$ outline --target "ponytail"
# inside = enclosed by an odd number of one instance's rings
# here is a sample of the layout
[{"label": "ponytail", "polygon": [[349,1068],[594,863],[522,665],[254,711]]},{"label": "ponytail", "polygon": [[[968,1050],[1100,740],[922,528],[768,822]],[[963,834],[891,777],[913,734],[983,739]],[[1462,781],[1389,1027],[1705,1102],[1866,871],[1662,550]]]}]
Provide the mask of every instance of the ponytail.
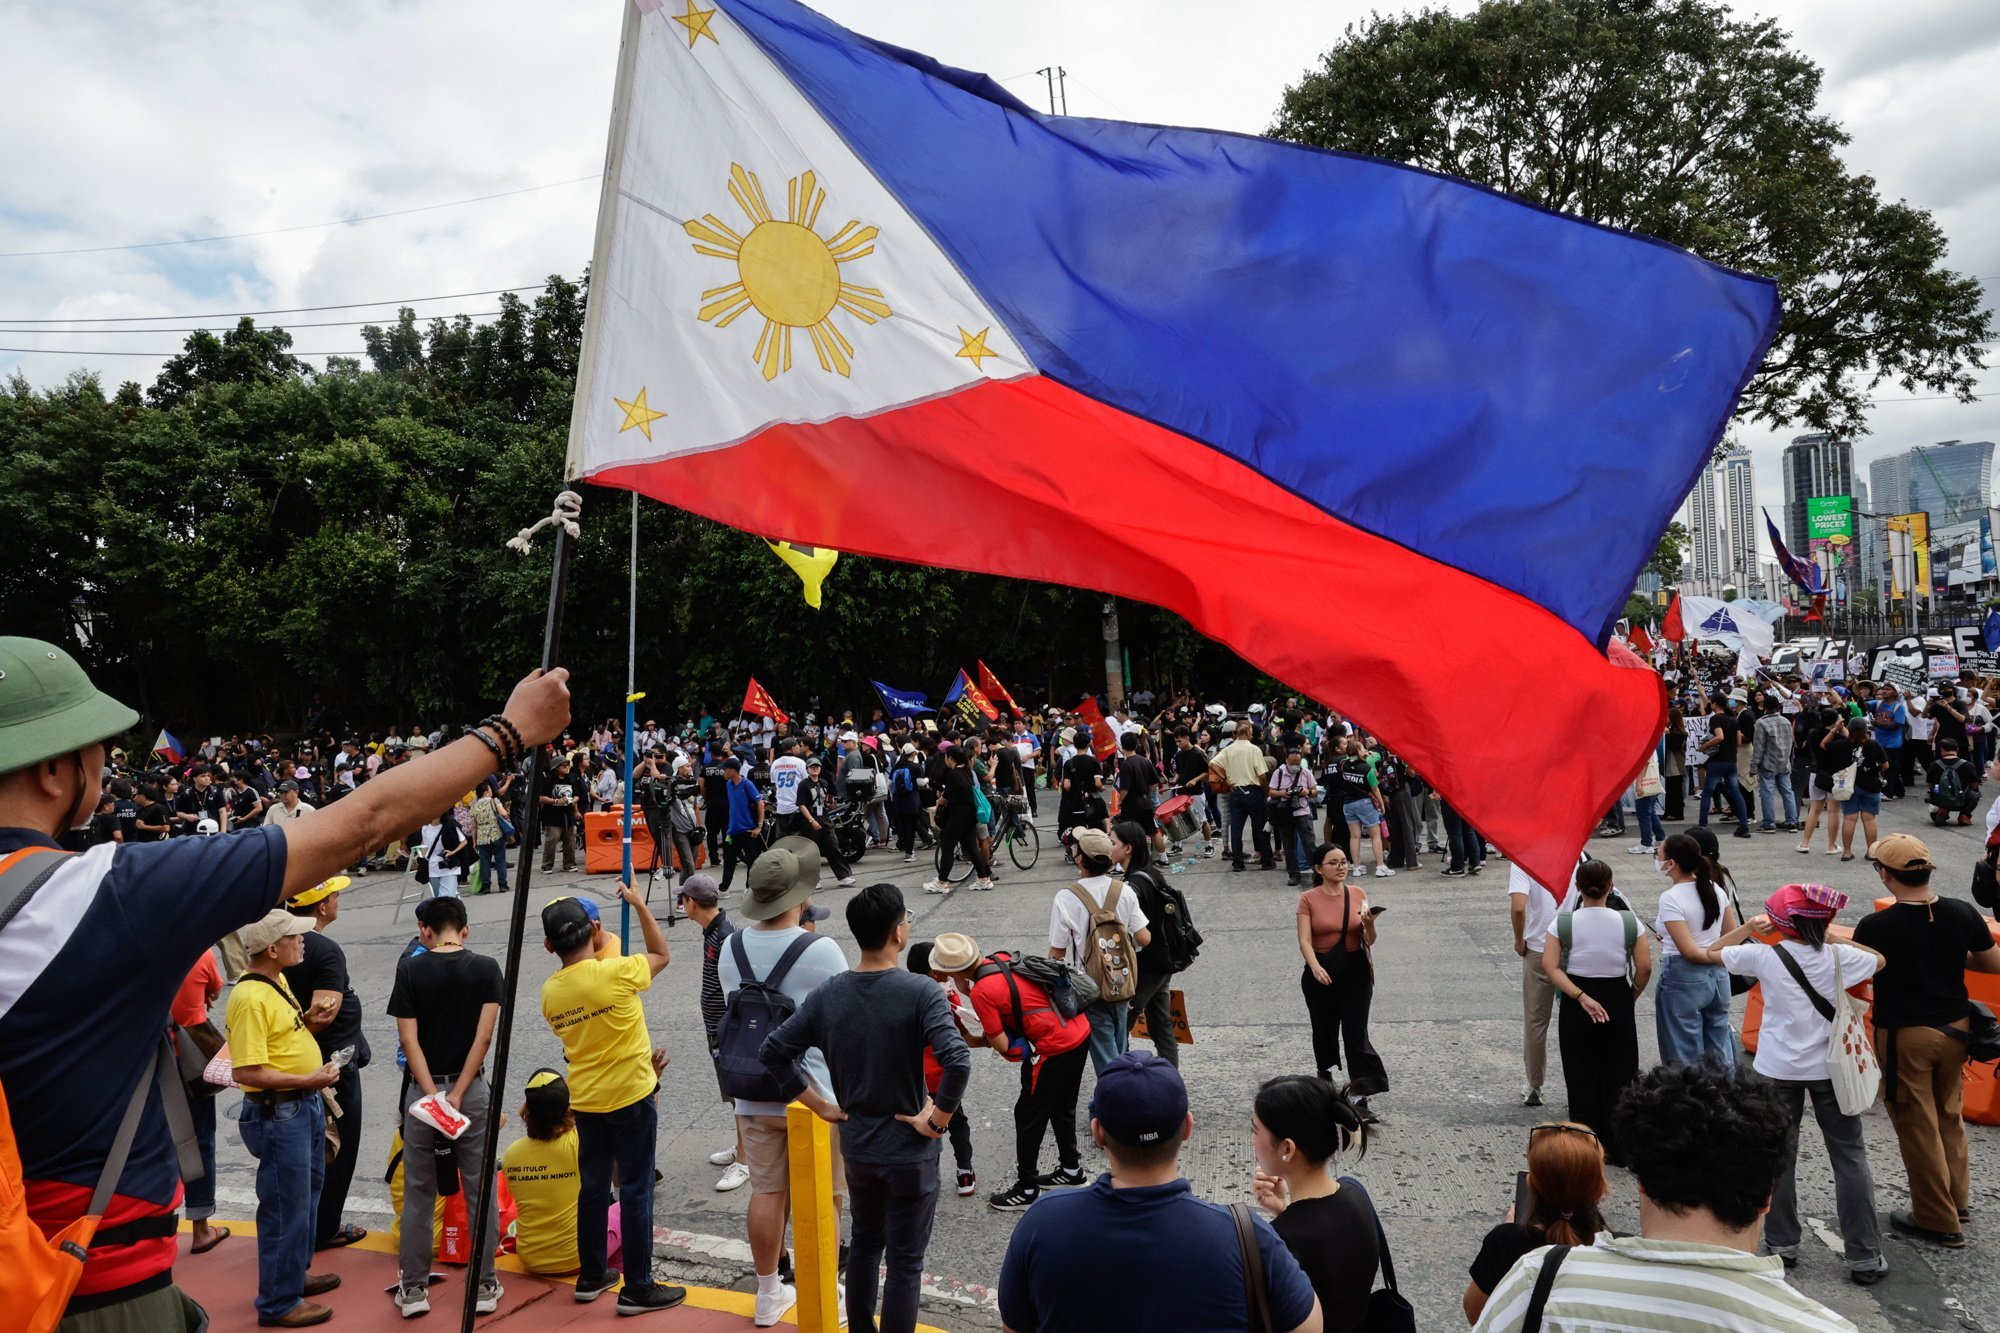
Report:
[{"label": "ponytail", "polygon": [[1309,1162],[1322,1165],[1337,1154],[1358,1148],[1365,1155],[1367,1129],[1345,1092],[1326,1079],[1297,1075],[1274,1078],[1261,1085],[1253,1103],[1256,1116],[1275,1140],[1291,1140]]},{"label": "ponytail", "polygon": [[1529,1217],[1515,1219],[1540,1232],[1548,1245],[1588,1246],[1597,1234],[1609,1230],[1599,1206],[1608,1188],[1604,1173],[1603,1145],[1581,1125],[1559,1121],[1564,1128],[1532,1135],[1528,1156],[1528,1176],[1535,1203]]},{"label": "ponytail", "polygon": [[1721,870],[1717,863],[1707,856],[1702,856],[1695,868],[1695,883],[1703,910],[1703,929],[1707,929],[1715,924],[1721,913],[1721,901],[1715,882],[1721,875]]}]

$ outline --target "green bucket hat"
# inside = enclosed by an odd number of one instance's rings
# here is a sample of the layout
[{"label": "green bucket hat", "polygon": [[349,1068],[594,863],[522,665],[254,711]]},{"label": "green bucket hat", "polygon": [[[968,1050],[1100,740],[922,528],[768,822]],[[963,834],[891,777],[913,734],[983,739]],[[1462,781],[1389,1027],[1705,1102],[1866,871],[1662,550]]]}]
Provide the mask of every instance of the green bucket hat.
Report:
[{"label": "green bucket hat", "polygon": [[98,690],[71,656],[54,645],[32,638],[0,636],[0,773],[13,772],[109,738],[136,725],[138,713]]}]

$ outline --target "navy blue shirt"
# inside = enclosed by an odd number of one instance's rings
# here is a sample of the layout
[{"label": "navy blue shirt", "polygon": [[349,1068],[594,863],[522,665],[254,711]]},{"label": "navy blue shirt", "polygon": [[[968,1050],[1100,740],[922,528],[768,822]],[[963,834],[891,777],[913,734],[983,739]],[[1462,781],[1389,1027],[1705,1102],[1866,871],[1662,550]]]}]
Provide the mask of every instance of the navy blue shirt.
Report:
[{"label": "navy blue shirt", "polygon": [[728,783],[726,790],[729,813],[727,832],[732,835],[751,832],[756,826],[755,804],[763,799],[761,793],[754,783],[746,777],[739,782]]},{"label": "navy blue shirt", "polygon": [[[1160,1186],[1113,1190],[1107,1173],[1086,1189],[1045,1193],[1019,1221],[1007,1248],[999,1284],[999,1307],[1006,1326],[1018,1333],[1098,1333],[1111,1328],[1171,1328],[1180,1333],[1242,1333],[1248,1326],[1248,1294],[1235,1223],[1226,1207],[1197,1198],[1185,1178]],[[1315,1292],[1302,1269],[1265,1219],[1256,1215],[1254,1226],[1267,1277],[1273,1326],[1282,1332],[1302,1325],[1314,1308]]]},{"label": "navy blue shirt", "polygon": [[[83,1213],[135,1082],[150,1071],[176,992],[201,955],[225,934],[262,917],[278,904],[287,863],[283,829],[273,826],[213,837],[189,837],[143,844],[104,844],[64,862],[0,935],[0,1069],[28,1184],[30,1210],[40,1221],[65,1220]],[[105,1224],[114,1225],[177,1208],[182,1184],[171,1137],[156,1089],[151,1091]],[[80,1292],[129,1286],[170,1267],[176,1247],[171,1238],[92,1249]],[[54,843],[36,830],[0,828],[0,855]]]}]

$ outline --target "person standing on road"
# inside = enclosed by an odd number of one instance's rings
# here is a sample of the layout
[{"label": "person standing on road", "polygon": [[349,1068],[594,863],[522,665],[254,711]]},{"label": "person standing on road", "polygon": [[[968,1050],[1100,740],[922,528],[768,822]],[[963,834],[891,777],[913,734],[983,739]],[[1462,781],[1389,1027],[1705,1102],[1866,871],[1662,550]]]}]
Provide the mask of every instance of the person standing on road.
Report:
[{"label": "person standing on road", "polygon": [[1970,1209],[1969,1164],[1962,1109],[1970,1011],[1965,972],[2000,973],[2000,955],[1985,920],[1965,901],[1938,896],[1929,885],[1936,866],[1926,845],[1911,835],[1893,834],[1869,846],[1867,855],[1894,903],[1856,923],[1854,943],[1878,952],[1884,960],[1874,990],[1874,1041],[1883,1075],[1883,1100],[1894,1125],[1909,1184],[1911,1212],[1890,1215],[1895,1231],[1950,1248],[1961,1248]]},{"label": "person standing on road", "polygon": [[[518,683],[498,718],[305,819],[224,836],[109,845],[79,856],[64,856],[56,839],[94,809],[108,739],[137,725],[137,713],[98,691],[66,651],[42,640],[0,636],[0,858],[0,901],[12,903],[39,877],[38,891],[0,929],[0,940],[32,939],[32,946],[12,946],[8,971],[13,1001],[0,1017],[0,1082],[6,1089],[24,1179],[27,1215],[47,1234],[57,1234],[80,1218],[107,1163],[126,1107],[158,1050],[174,999],[187,974],[220,936],[261,920],[283,901],[341,871],[489,773],[497,759],[555,736],[568,717],[567,671],[536,672]],[[202,1311],[171,1281],[178,1250],[173,1217],[181,1188],[173,1141],[156,1092],[149,1089],[114,1196],[71,1302],[68,1333],[196,1326]],[[78,1088],[104,1088],[108,1070],[123,1084],[99,1097],[77,1097]]]},{"label": "person standing on road", "polygon": [[618,1313],[636,1315],[673,1307],[685,1300],[685,1289],[655,1281],[652,1268],[653,1202],[660,1060],[653,1049],[640,996],[671,960],[663,931],[642,897],[625,881],[617,890],[641,928],[645,952],[624,956],[605,946],[616,944],[576,898],[552,900],[541,912],[546,947],[563,965],[542,984],[541,1011],[563,1045],[578,1136],[579,1201],[577,1219],[580,1266],[573,1299],[587,1304],[618,1285],[621,1275],[608,1269],[608,1212],[615,1170],[622,1236],[638,1239],[623,1246],[623,1287],[617,1299]]},{"label": "person standing on road", "polygon": [[[404,1180],[399,1247],[400,1284],[392,1299],[405,1320],[430,1312],[429,1277],[434,1256],[431,1220],[440,1190],[439,1151],[449,1157],[473,1207],[490,1164],[484,1156],[487,1121],[496,1112],[483,1066],[502,1005],[502,973],[494,959],[466,950],[467,918],[463,900],[455,896],[426,899],[415,908],[423,950],[399,960],[386,1012],[394,1018],[407,1069],[399,1100],[404,1151]],[[467,1270],[467,1282],[477,1282],[476,1311],[493,1313],[503,1293],[493,1268],[499,1237],[496,1190],[486,1193],[486,1249]],[[457,1138],[446,1135],[413,1108],[430,1098],[440,1098],[469,1123]]]},{"label": "person standing on road", "polygon": [[1832,795],[1838,774],[1853,760],[1853,746],[1849,743],[1845,725],[1835,708],[1823,706],[1813,711],[1810,719],[1802,722],[1803,745],[1810,768],[1807,811],[1799,842],[1794,850],[1802,854],[1810,854],[1813,835],[1822,816],[1827,820],[1827,854],[1838,854],[1840,822],[1839,804]]},{"label": "person standing on road", "polygon": [[314,1249],[323,1249],[351,1244],[367,1235],[365,1229],[342,1221],[360,1147],[363,1101],[360,1071],[370,1063],[371,1052],[363,1030],[361,1005],[350,984],[345,951],[326,933],[339,914],[340,894],[352,881],[345,875],[335,876],[291,899],[290,911],[313,922],[313,929],[302,937],[303,957],[300,965],[285,969],[286,983],[306,1007],[306,1027],[314,1034],[323,1060],[344,1048],[353,1047],[355,1052],[332,1090],[338,1114],[328,1114],[338,1132],[339,1148],[327,1165],[315,1227]]},{"label": "person standing on road", "polygon": [[1355,1180],[1335,1180],[1329,1172],[1337,1156],[1350,1151],[1365,1152],[1366,1130],[1351,1104],[1322,1079],[1293,1075],[1267,1080],[1257,1091],[1252,1114],[1253,1188],[1257,1204],[1271,1214],[1273,1227],[1306,1274],[1318,1298],[1325,1328],[1331,1333],[1366,1333],[1369,1297],[1380,1265],[1379,1220],[1369,1197]]},{"label": "person standing on road", "polygon": [[[699,1008],[711,1064],[717,1050],[717,1028],[726,1006],[719,976],[720,954],[735,927],[720,904],[714,879],[704,872],[690,877],[679,889],[677,904],[680,910],[701,929],[703,950]],[[750,1180],[739,1130],[734,1145],[709,1155],[710,1163],[725,1168],[714,1187],[717,1192],[731,1192]],[[731,1124],[734,1129],[733,1100],[724,1093],[722,1101],[732,1108]]]},{"label": "person standing on road", "polygon": [[1905,793],[1906,783],[1915,782],[1917,775],[1904,764],[1902,752],[1909,720],[1909,713],[1895,686],[1883,681],[1877,688],[1875,698],[1869,702],[1867,709],[1874,739],[1888,757],[1890,765],[1886,778],[1886,794],[1889,799],[1900,799]]},{"label": "person standing on road", "polygon": [[[1731,972],[1758,980],[1765,1007],[1753,1068],[1776,1087],[1790,1120],[1787,1156],[1764,1223],[1763,1252],[1781,1256],[1787,1268],[1795,1267],[1802,1235],[1796,1197],[1797,1144],[1808,1093],[1834,1175],[1838,1215],[1850,1276],[1857,1285],[1873,1285],[1886,1269],[1861,1119],[1842,1113],[1830,1079],[1827,1056],[1833,995],[1879,974],[1882,958],[1876,951],[1857,945],[1827,942],[1826,930],[1849,898],[1822,885],[1788,885],[1766,899],[1766,913],[1719,936],[1705,952]],[[1750,937],[1775,930],[1779,937],[1770,947]]]},{"label": "person standing on road", "polygon": [[1765,833],[1796,829],[1798,822],[1797,798],[1792,783],[1791,769],[1795,737],[1792,725],[1782,712],[1783,701],[1774,692],[1764,695],[1763,710],[1754,727],[1751,763],[1758,782],[1758,803],[1761,814],[1760,830]]},{"label": "person standing on road", "polygon": [[[1245,1327],[1250,1288],[1236,1221],[1228,1208],[1196,1198],[1180,1170],[1179,1152],[1194,1129],[1185,1087],[1177,1070],[1146,1052],[1122,1055],[1099,1081],[1091,1106],[1091,1133],[1109,1160],[1109,1171],[1086,1188],[1063,1193],[1028,1211],[1009,1238],[997,1295],[1003,1324],[1014,1333],[1101,1333],[1108,1329],[1231,1329]],[[1307,1276],[1272,1226],[1252,1213],[1249,1219],[1268,1294],[1269,1328],[1287,1333],[1320,1333],[1322,1309]],[[1106,1270],[1106,1245],[1116,1246],[1116,1271]]]},{"label": "person standing on road", "polygon": [[1734,711],[1747,703],[1747,696],[1739,689],[1725,698],[1718,694],[1708,709],[1711,730],[1700,746],[1707,755],[1697,821],[1706,826],[1710,810],[1716,794],[1720,792],[1737,821],[1736,837],[1749,837],[1749,812],[1738,779],[1738,758],[1742,745],[1753,744],[1753,728],[1742,721],[1748,714]]},{"label": "person standing on road", "polygon": [[[1111,879],[1114,851],[1111,836],[1101,830],[1088,828],[1075,831],[1073,862],[1082,877],[1057,892],[1050,907],[1048,956],[1059,961],[1067,960],[1097,983],[1101,997],[1083,1010],[1090,1024],[1089,1052],[1093,1068],[1099,1074],[1129,1046],[1129,1003],[1138,985],[1137,952],[1151,943],[1152,933],[1136,894]],[[1114,920],[1098,921],[1101,913],[1108,913]]]},{"label": "person standing on road", "polygon": [[[845,1268],[847,1323],[853,1329],[879,1327],[882,1333],[915,1333],[923,1264],[938,1199],[940,1145],[959,1109],[971,1067],[967,1046],[937,985],[900,967],[901,954],[908,944],[910,916],[898,887],[880,882],[860,890],[846,905],[847,922],[863,955],[857,968],[839,973],[814,989],[794,1013],[763,1043],[762,1061],[787,1098],[795,1097],[838,1128],[852,1222],[851,1245]],[[834,1101],[822,1097],[799,1075],[797,1062],[809,1050],[823,1051]],[[943,1069],[935,1095],[925,1094],[924,1055],[929,1052]],[[882,1321],[875,1322],[879,1281]]]},{"label": "person standing on road", "polygon": [[1172,982],[1175,975],[1165,930],[1152,930],[1150,923],[1163,921],[1166,908],[1159,872],[1151,857],[1151,841],[1135,822],[1121,820],[1114,823],[1111,836],[1114,865],[1122,871],[1125,887],[1136,901],[1139,913],[1149,923],[1147,943],[1137,949],[1138,973],[1137,988],[1128,1005],[1128,1035],[1143,1017],[1157,1055],[1178,1068],[1178,1044],[1172,1013]]},{"label": "person standing on road", "polygon": [[498,797],[496,783],[490,779],[479,784],[476,797],[471,807],[474,830],[473,839],[476,848],[483,894],[503,894],[509,892],[507,847],[502,822],[504,806]]},{"label": "person standing on road", "polygon": [[977,793],[973,774],[966,764],[959,746],[942,749],[935,819],[940,853],[938,865],[939,877],[925,886],[927,893],[947,894],[953,889],[950,878],[958,853],[963,852],[971,862],[980,891],[993,888],[992,870],[977,837]]},{"label": "person standing on road", "polygon": [[1267,792],[1271,763],[1255,739],[1255,728],[1247,721],[1237,727],[1235,738],[1214,756],[1209,771],[1228,793],[1228,852],[1233,872],[1245,870],[1243,835],[1246,823],[1251,831],[1260,869],[1274,869],[1275,861],[1267,827]]},{"label": "person standing on road", "polygon": [[722,846],[723,876],[718,892],[728,894],[738,863],[752,869],[761,851],[766,815],[766,807],[761,790],[744,775],[742,759],[733,756],[724,761],[725,838]]},{"label": "person standing on road", "polygon": [[1853,796],[1841,803],[1841,861],[1855,860],[1854,835],[1858,823],[1864,836],[1861,846],[1864,852],[1877,838],[1876,818],[1879,813],[1888,760],[1887,754],[1870,735],[1868,726],[1861,719],[1850,719],[1847,724],[1849,741],[1856,765]]},{"label": "person standing on road", "polygon": [[540,777],[537,798],[541,806],[542,860],[541,870],[545,873],[553,873],[556,848],[561,847],[564,873],[574,872],[575,866],[576,840],[571,831],[578,804],[577,785],[568,756],[558,755],[553,765]]},{"label": "person standing on road", "polygon": [[1683,1063],[1711,1057],[1726,1067],[1736,1062],[1736,1040],[1730,1026],[1731,994],[1727,971],[1709,955],[1717,939],[1738,926],[1733,908],[1723,897],[1721,870],[1691,835],[1683,833],[1670,836],[1656,851],[1658,869],[1671,885],[1659,898],[1655,932],[1663,942],[1660,978],[1655,993],[1656,1032],[1661,1063]]},{"label": "person standing on road", "polygon": [[226,1009],[226,1028],[235,1081],[246,1090],[240,1129],[244,1145],[257,1160],[258,1283],[255,1303],[260,1325],[295,1328],[327,1322],[333,1311],[308,1299],[340,1286],[339,1274],[309,1274],[319,1197],[325,1173],[323,1089],[337,1081],[339,1068],[321,1059],[299,1003],[284,980],[283,970],[303,961],[302,937],[313,929],[312,921],[278,908],[240,932],[249,967],[232,992]]},{"label": "person standing on road", "polygon": [[1613,885],[1610,865],[1590,860],[1575,871],[1576,897],[1557,916],[1546,938],[1542,958],[1544,970],[1562,998],[1558,1022],[1558,1036],[1568,1093],[1570,1119],[1590,1126],[1605,1144],[1607,1161],[1622,1167],[1627,1156],[1614,1131],[1612,1113],[1621,1093],[1639,1074],[1635,1003],[1651,975],[1651,954],[1636,917],[1629,909],[1613,909],[1606,904]]},{"label": "person standing on road", "polygon": [[1342,1044],[1346,1045],[1348,1084],[1345,1090],[1364,1124],[1377,1122],[1367,1100],[1390,1089],[1385,1065],[1373,1047],[1367,1030],[1374,985],[1371,949],[1377,934],[1376,916],[1364,891],[1350,886],[1351,865],[1345,851],[1330,842],[1315,849],[1313,886],[1299,895],[1296,914],[1298,943],[1305,963],[1300,982],[1311,1024],[1314,1063],[1319,1077],[1331,1081],[1331,1070],[1342,1067]]},{"label": "person standing on road", "polygon": [[1271,775],[1269,781],[1269,819],[1285,860],[1288,887],[1299,887],[1309,866],[1314,798],[1319,789],[1310,767],[1304,764],[1300,746],[1288,746],[1282,764]]},{"label": "person standing on road", "polygon": [[[1542,955],[1548,930],[1559,908],[1554,895],[1515,864],[1510,864],[1508,891],[1515,954],[1522,959],[1523,1037],[1524,1076],[1523,1106],[1543,1106],[1542,1088],[1546,1076],[1548,1031],[1556,997],[1555,987],[1542,966]],[[1570,892],[1574,893],[1574,874],[1572,870]]]}]

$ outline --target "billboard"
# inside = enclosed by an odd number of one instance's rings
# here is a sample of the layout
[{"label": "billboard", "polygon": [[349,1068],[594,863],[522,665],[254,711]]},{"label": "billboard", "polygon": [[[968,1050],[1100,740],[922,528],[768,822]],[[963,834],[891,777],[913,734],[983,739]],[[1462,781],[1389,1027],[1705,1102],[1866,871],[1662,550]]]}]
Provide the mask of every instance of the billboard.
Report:
[{"label": "billboard", "polygon": [[1809,542],[1825,541],[1837,537],[1851,541],[1853,536],[1853,499],[1847,496],[1808,497],[1805,502],[1807,523],[1806,529]]},{"label": "billboard", "polygon": [[1917,595],[1928,601],[1931,587],[1929,517],[1926,512],[1890,516],[1884,523],[1887,550],[1885,556],[1891,601]]},{"label": "billboard", "polygon": [[1934,587],[1941,589],[1962,587],[1979,583],[1993,576],[1996,571],[1991,525],[1987,517],[1941,526],[1931,534]]}]

